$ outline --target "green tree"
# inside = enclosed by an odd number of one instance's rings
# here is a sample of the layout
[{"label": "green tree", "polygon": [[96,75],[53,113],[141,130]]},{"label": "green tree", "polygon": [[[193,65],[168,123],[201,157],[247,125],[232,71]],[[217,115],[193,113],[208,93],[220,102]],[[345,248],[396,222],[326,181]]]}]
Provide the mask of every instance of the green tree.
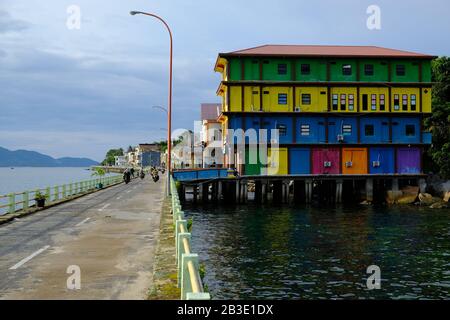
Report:
[{"label": "green tree", "polygon": [[432,110],[432,115],[425,120],[425,127],[432,132],[433,140],[431,147],[427,150],[427,154],[425,170],[438,173],[444,178],[450,178],[450,57],[441,57],[432,61],[432,80],[434,83],[433,87]]},{"label": "green tree", "polygon": [[124,154],[124,150],[121,148],[117,149],[110,149],[106,154],[105,158],[102,162],[101,164],[105,166],[111,166],[115,164],[115,156],[123,156]]}]

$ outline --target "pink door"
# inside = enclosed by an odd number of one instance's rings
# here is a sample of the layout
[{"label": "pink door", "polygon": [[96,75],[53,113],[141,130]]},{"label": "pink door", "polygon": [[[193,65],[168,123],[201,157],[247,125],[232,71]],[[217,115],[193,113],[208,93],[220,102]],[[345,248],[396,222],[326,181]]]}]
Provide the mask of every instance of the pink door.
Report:
[{"label": "pink door", "polygon": [[312,174],[340,174],[340,148],[312,148]]}]

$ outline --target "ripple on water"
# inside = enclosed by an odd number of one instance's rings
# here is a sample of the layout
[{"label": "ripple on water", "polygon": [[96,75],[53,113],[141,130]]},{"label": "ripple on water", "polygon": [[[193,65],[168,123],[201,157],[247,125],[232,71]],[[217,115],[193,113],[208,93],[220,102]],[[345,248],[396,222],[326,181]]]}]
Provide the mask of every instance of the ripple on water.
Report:
[{"label": "ripple on water", "polygon": [[[386,208],[364,207],[340,208],[275,208],[248,205],[236,207],[185,208],[186,216],[194,216],[193,248],[207,268],[205,280],[212,295],[216,299],[374,299],[449,299],[450,278],[449,259],[450,237],[445,237],[450,231],[450,216],[447,211],[433,210],[425,208]],[[374,264],[380,266],[382,277],[382,290],[367,290],[367,266]]]}]

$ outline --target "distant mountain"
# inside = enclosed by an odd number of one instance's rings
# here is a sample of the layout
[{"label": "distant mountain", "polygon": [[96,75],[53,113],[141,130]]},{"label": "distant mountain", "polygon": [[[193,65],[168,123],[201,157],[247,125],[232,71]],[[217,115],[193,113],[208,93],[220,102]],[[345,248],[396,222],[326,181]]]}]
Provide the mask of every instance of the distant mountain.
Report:
[{"label": "distant mountain", "polygon": [[93,160],[86,158],[73,158],[67,157],[55,159],[47,155],[42,154],[34,151],[20,150],[13,151],[0,147],[0,167],[71,167],[87,167],[100,164]]}]

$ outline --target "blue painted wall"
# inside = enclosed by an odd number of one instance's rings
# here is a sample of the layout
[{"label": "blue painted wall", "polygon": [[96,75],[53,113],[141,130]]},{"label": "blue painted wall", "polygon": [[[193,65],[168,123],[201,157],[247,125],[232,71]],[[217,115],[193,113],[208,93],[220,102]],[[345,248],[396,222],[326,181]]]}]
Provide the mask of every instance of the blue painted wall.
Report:
[{"label": "blue painted wall", "polygon": [[328,120],[328,143],[338,143],[337,136],[343,134],[344,138],[344,143],[357,143],[358,140],[357,135],[358,130],[356,118],[351,117],[330,117]]},{"label": "blue painted wall", "polygon": [[[296,125],[295,129],[296,143],[300,144],[303,143],[325,143],[326,138],[325,133],[325,122],[324,118],[320,117],[306,117],[300,116],[295,121]],[[309,125],[309,135],[302,134],[302,125]]]},{"label": "blue painted wall", "polygon": [[271,141],[272,137],[271,129],[276,129],[280,126],[285,126],[286,130],[286,134],[284,135],[279,134],[279,141],[278,143],[282,144],[286,144],[293,143],[293,130],[292,126],[293,122],[292,117],[263,117],[261,126],[263,129],[267,129],[267,133],[269,141]]},{"label": "blue painted wall", "polygon": [[[405,118],[394,117],[392,120],[392,143],[420,143],[420,137],[421,133],[420,128],[420,118],[416,117],[409,117]],[[414,126],[414,135],[407,135],[407,126]]]},{"label": "blue painted wall", "polygon": [[[374,118],[371,117],[365,118],[364,117],[360,119],[360,143],[389,143],[389,122],[388,118],[380,117],[379,119],[378,117]],[[372,125],[374,129],[373,135],[366,135],[366,126],[369,126]]]},{"label": "blue painted wall", "polygon": [[[229,120],[229,129],[237,130],[239,129],[243,129],[244,127],[243,118],[238,116],[234,117],[230,117]],[[243,136],[241,135],[239,135],[234,137],[234,144],[238,144],[243,143]],[[231,143],[231,141],[228,142]]]}]

